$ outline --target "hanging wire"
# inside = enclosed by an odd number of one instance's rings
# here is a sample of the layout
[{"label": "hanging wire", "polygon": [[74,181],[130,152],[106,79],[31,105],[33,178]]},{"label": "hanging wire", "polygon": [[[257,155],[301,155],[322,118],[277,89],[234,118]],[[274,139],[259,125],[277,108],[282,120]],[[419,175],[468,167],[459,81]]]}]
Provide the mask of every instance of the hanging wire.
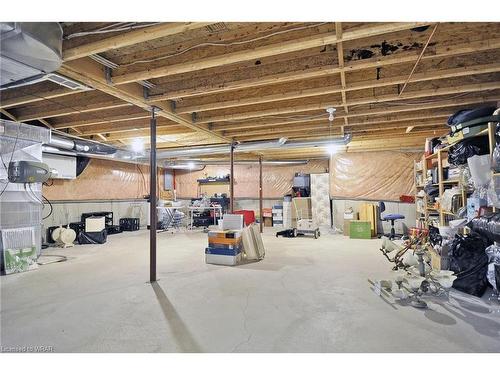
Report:
[{"label": "hanging wire", "polygon": [[149,59],[138,60],[125,64],[120,64],[120,67],[126,67],[131,66],[137,64],[153,62],[181,55],[194,49],[207,46],[220,47],[232,46],[237,45],[241,45],[265,39],[278,35],[281,35],[290,32],[302,30],[321,26],[327,24],[327,22],[317,23],[317,24],[302,26],[290,29],[277,31],[266,35],[254,38],[247,40],[232,42],[207,42],[198,44],[184,49],[178,52],[170,54]]},{"label": "hanging wire", "polygon": [[413,74],[416,68],[420,61],[437,29],[439,25],[437,22],[429,37],[413,67],[401,90],[397,96],[401,96],[403,93]]},{"label": "hanging wire", "polygon": [[85,32],[78,32],[67,35],[65,38],[67,40],[77,37],[85,36],[89,35],[93,35],[109,33],[117,32],[122,31],[129,31],[131,30],[143,28],[159,24],[162,22],[155,22],[153,23],[145,24],[137,25],[137,24],[129,26],[124,26],[112,29],[110,29],[111,25],[96,30]]}]

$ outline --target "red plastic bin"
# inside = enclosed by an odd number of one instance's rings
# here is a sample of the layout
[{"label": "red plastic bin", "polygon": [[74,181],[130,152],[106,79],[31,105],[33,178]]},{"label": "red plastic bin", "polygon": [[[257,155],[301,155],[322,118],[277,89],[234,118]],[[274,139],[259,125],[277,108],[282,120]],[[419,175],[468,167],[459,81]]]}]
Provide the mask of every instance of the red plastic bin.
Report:
[{"label": "red plastic bin", "polygon": [[247,226],[255,222],[255,215],[254,211],[250,210],[239,210],[232,213],[237,214],[243,215],[244,221],[244,225]]}]

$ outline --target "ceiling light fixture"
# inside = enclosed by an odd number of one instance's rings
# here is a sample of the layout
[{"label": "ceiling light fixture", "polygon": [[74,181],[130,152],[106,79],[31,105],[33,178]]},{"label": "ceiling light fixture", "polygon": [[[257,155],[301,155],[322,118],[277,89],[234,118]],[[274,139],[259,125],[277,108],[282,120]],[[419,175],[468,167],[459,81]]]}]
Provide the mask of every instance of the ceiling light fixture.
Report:
[{"label": "ceiling light fixture", "polygon": [[332,107],[328,107],[327,109],[326,107],[326,112],[329,113],[329,118],[328,118],[330,122],[333,122],[336,111],[336,108]]},{"label": "ceiling light fixture", "polygon": [[338,152],[339,150],[339,145],[335,144],[328,144],[326,147],[326,149],[329,155],[332,155]]},{"label": "ceiling light fixture", "polygon": [[134,138],[131,144],[131,147],[132,151],[139,153],[144,151],[144,142],[143,140],[139,138]]}]

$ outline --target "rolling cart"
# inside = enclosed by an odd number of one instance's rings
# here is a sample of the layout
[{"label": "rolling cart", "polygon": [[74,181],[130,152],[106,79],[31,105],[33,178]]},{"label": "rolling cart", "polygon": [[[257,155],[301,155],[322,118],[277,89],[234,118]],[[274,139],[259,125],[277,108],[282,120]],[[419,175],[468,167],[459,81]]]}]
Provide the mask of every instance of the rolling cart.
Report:
[{"label": "rolling cart", "polygon": [[303,218],[302,213],[296,205],[294,201],[293,204],[296,214],[297,219],[296,223],[297,223],[295,228],[283,230],[276,233],[276,237],[280,236],[289,237],[295,237],[303,235],[312,235],[316,240],[321,236],[319,228],[313,220],[308,218]]}]

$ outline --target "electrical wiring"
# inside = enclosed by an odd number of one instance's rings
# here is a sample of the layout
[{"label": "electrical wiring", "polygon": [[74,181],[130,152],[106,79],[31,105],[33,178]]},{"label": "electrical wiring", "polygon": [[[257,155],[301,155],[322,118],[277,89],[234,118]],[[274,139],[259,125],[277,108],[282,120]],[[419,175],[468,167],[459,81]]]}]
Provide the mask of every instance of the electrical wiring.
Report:
[{"label": "electrical wiring", "polygon": [[[285,116],[273,115],[267,116],[263,116],[252,118],[255,119],[267,119],[271,118],[280,119],[303,120],[315,119],[323,117],[327,118],[327,114],[322,114],[318,115],[305,115]],[[242,120],[235,119],[237,120],[233,120],[227,121],[231,123],[236,122],[236,123],[243,122],[249,122],[249,120],[247,119],[240,119]]]},{"label": "electrical wiring", "polygon": [[[41,255],[37,258],[37,264],[40,265],[45,265],[50,264],[67,261],[68,259],[67,257],[63,255],[51,254],[39,254]],[[57,257],[58,259],[52,261],[44,262],[39,262],[38,260],[42,257]]]},{"label": "electrical wiring", "polygon": [[79,32],[67,35],[65,38],[67,40],[77,37],[85,36],[89,35],[93,35],[109,33],[117,32],[122,31],[129,31],[131,30],[143,28],[155,25],[160,24],[160,22],[154,22],[154,23],[138,25],[124,26],[112,29],[106,28],[106,27],[99,29],[91,31],[85,32]]},{"label": "electrical wiring", "polygon": [[254,38],[247,40],[232,42],[207,42],[198,44],[184,49],[178,52],[167,55],[157,57],[149,59],[138,60],[125,64],[120,64],[119,67],[126,67],[131,66],[136,64],[147,63],[153,62],[181,55],[192,50],[197,48],[210,46],[217,47],[224,47],[237,45],[241,45],[265,39],[278,35],[284,34],[289,32],[312,28],[321,26],[327,24],[327,22],[317,23],[317,24],[302,26],[290,29],[275,32],[262,36]]},{"label": "electrical wiring", "polygon": [[[367,103],[374,107],[385,107],[397,105],[400,106],[408,106],[421,105],[437,103],[442,101],[442,99],[430,99],[428,100],[411,101],[401,102],[397,102],[371,103]],[[465,97],[474,94],[472,91],[467,93],[462,93],[446,98],[447,100],[451,99],[455,99]],[[367,104],[361,104],[349,106],[350,109],[361,107]],[[487,91],[492,91],[490,90],[484,90]]]},{"label": "electrical wiring", "polygon": [[[35,199],[36,203],[42,204],[41,205],[43,209],[45,206],[44,200],[49,204],[50,210],[50,211],[46,216],[41,219],[44,220],[52,215],[53,211],[53,206],[51,202],[42,194],[42,199],[40,200],[36,195],[34,191],[33,191],[30,183],[24,183],[24,188],[27,193],[30,197]],[[29,193],[26,187],[26,185],[28,185]]]},{"label": "electrical wiring", "polygon": [[[33,199],[43,207],[44,205],[43,200],[40,200],[33,191],[30,183],[24,183],[24,188],[26,192],[30,197],[31,198],[35,198]],[[27,190],[26,185],[28,185],[28,189]],[[29,193],[28,191],[29,188]]]},{"label": "electrical wiring", "polygon": [[41,219],[44,220],[51,216],[53,212],[53,206],[49,199],[42,195],[42,198],[48,203],[50,208],[50,212],[44,217]]}]

